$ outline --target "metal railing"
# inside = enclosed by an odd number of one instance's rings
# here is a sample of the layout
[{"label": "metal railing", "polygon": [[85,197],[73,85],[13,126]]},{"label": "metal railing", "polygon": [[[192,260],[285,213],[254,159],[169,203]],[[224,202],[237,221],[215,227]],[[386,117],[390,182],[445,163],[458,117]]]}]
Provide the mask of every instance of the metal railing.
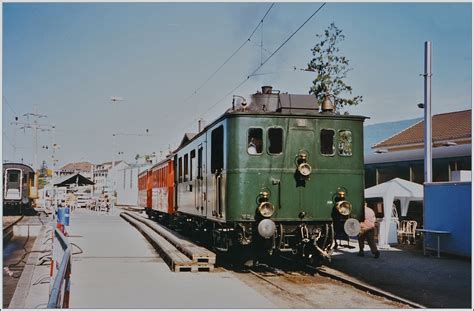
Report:
[{"label": "metal railing", "polygon": [[71,269],[71,259],[72,253],[71,246],[63,234],[60,230],[56,228],[54,233],[56,238],[61,246],[61,247],[64,252],[56,276],[55,275],[53,286],[51,290],[47,307],[48,309],[59,308],[69,308],[70,279]]}]

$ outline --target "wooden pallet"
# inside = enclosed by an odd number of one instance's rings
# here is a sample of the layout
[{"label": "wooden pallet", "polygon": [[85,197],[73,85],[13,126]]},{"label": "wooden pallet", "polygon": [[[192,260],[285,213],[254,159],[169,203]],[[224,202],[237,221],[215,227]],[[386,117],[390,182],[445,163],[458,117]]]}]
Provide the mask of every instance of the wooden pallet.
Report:
[{"label": "wooden pallet", "polygon": [[152,229],[158,233],[175,246],[183,253],[198,264],[215,264],[216,260],[216,254],[206,249],[195,244],[186,238],[175,232],[159,224],[144,217],[140,216],[136,214],[125,212],[128,215],[144,223]]},{"label": "wooden pallet", "polygon": [[129,222],[138,229],[155,248],[163,259],[168,265],[173,272],[203,272],[205,271],[210,272],[214,270],[214,264],[204,264],[198,263],[188,257],[163,237],[140,221],[125,213],[121,213],[120,216]]}]

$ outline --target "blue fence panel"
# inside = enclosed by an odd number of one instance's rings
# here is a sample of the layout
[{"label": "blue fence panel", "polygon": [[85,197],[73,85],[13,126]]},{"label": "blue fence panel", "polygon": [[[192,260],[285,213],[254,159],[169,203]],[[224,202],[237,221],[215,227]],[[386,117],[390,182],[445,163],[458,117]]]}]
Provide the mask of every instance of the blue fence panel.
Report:
[{"label": "blue fence panel", "polygon": [[[425,184],[424,191],[424,228],[434,230],[449,231],[451,235],[441,236],[441,251],[443,252],[467,256],[471,256],[471,182],[450,182],[448,183],[433,183]],[[427,247],[433,249],[437,249],[437,241],[436,237],[426,236]]]}]

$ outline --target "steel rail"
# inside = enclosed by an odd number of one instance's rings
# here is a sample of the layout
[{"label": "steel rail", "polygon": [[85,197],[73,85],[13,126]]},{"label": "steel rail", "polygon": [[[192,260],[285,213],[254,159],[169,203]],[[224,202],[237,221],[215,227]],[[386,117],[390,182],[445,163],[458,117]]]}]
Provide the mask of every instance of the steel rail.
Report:
[{"label": "steel rail", "polygon": [[71,263],[72,251],[70,243],[66,239],[62,232],[58,229],[55,229],[55,238],[57,238],[61,246],[64,251],[58,271],[55,277],[53,285],[47,306],[48,309],[63,308],[69,308],[69,295],[70,279]]},{"label": "steel rail", "polygon": [[[324,265],[320,267],[316,267],[308,264],[303,264],[303,267],[309,270],[313,274],[317,274],[324,277],[339,281],[348,285],[350,285],[360,290],[370,293],[370,294],[385,298],[385,299],[399,303],[405,304],[413,308],[425,308],[427,307],[417,303],[409,300],[390,293],[365,283],[357,280],[343,273],[331,268]],[[294,262],[294,260],[285,256],[280,255],[279,258],[283,259],[289,262]]]}]

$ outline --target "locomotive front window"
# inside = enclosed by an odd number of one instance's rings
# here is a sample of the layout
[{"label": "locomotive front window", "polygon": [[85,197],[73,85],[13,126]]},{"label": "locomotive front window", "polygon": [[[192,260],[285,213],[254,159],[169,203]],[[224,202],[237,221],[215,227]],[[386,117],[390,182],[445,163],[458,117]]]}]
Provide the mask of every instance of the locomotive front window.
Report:
[{"label": "locomotive front window", "polygon": [[352,132],[349,130],[340,130],[339,133],[339,138],[338,151],[340,156],[352,156]]},{"label": "locomotive front window", "polygon": [[270,128],[268,131],[268,152],[271,154],[281,154],[283,150],[282,151],[283,145],[283,130],[280,128]]},{"label": "locomotive front window", "polygon": [[263,130],[260,128],[249,128],[248,133],[247,150],[249,154],[253,155],[262,153],[263,146]]},{"label": "locomotive front window", "polygon": [[10,172],[8,178],[9,176],[8,181],[11,182],[18,182],[19,180],[19,173],[15,172]]},{"label": "locomotive front window", "polygon": [[324,155],[334,155],[334,139],[335,131],[331,129],[322,129],[320,133],[320,135],[321,153]]}]

